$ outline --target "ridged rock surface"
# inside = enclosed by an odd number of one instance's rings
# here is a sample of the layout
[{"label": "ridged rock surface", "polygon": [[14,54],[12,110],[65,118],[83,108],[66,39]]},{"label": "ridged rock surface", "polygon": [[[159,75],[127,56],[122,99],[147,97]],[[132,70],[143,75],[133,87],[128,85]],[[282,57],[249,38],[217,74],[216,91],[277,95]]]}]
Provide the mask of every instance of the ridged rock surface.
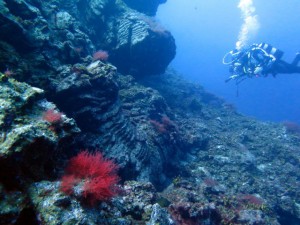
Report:
[{"label": "ridged rock surface", "polygon": [[[128,7],[121,1],[95,0],[68,1],[14,0],[0,1],[0,34],[1,38],[0,71],[10,70],[16,79],[45,90],[46,98],[58,105],[61,110],[68,116],[74,118],[82,132],[75,140],[74,145],[68,147],[74,149],[73,154],[82,149],[98,150],[103,151],[106,156],[114,158],[120,164],[122,177],[127,178],[137,178],[151,180],[160,185],[165,182],[166,178],[157,176],[163,170],[165,162],[170,163],[170,161],[162,158],[168,158],[169,150],[160,152],[156,149],[156,144],[149,145],[147,139],[147,132],[143,132],[143,126],[137,126],[125,115],[119,97],[118,75],[115,66],[119,72],[131,73],[135,76],[146,76],[151,74],[163,72],[175,54],[175,44],[172,35],[146,16]],[[114,66],[96,60],[91,56],[99,49],[108,50],[109,57],[107,62],[112,62]],[[146,160],[152,157],[151,164]],[[153,127],[148,121],[148,126]]]},{"label": "ridged rock surface", "polygon": [[[289,122],[284,125],[257,121],[238,114],[232,105],[207,92],[200,86],[182,80],[172,71],[153,76],[163,72],[175,54],[175,44],[172,35],[142,13],[149,9],[138,9],[139,0],[130,2],[102,0],[0,0],[0,93],[0,224],[47,224],[69,222],[88,224],[148,224],[170,222],[166,207],[175,223],[182,224],[300,224],[299,161],[300,127]],[[83,149],[102,152],[105,157],[111,158],[119,165],[118,169],[121,180],[119,196],[111,202],[102,202],[91,210],[71,195],[66,197],[59,189],[59,181],[67,160]],[[58,123],[47,121],[43,115],[49,109],[63,113]],[[108,60],[106,54],[99,58],[93,57],[93,53],[100,49],[108,51]],[[160,200],[152,185],[161,191],[167,187]],[[150,182],[145,184],[127,183],[129,179]]]},{"label": "ridged rock surface", "polygon": [[108,49],[111,54],[110,59],[112,63],[114,63],[123,74],[130,74],[141,77],[148,76],[146,75],[160,74],[164,72],[167,66],[175,56],[176,52],[175,40],[169,31],[165,30],[161,25],[152,18],[146,16],[131,10],[127,10],[125,11],[121,11],[119,17],[110,17],[107,24],[108,26],[104,36],[104,42],[113,47]]},{"label": "ridged rock surface", "polygon": [[58,106],[65,112],[75,118],[82,132],[76,139],[77,145],[83,149],[98,150],[104,151],[107,156],[115,158],[120,166],[130,174],[132,165],[136,172],[135,166],[132,161],[132,158],[136,157],[133,153],[135,148],[139,146],[136,142],[135,128],[124,116],[121,109],[121,104],[119,100],[119,89],[116,81],[116,68],[112,66],[99,61],[95,61],[86,67],[85,70],[75,73],[69,72],[73,69],[69,67],[63,67],[59,76],[64,78],[56,87],[54,100]]},{"label": "ridged rock surface", "polygon": [[1,40],[0,45],[3,52],[0,57],[0,62],[4,63],[0,66],[0,70],[4,71],[8,67],[15,70],[22,70],[22,79],[31,79],[31,85],[42,85],[46,91],[52,86],[50,81],[55,80],[56,68],[64,64],[74,64],[79,62],[90,61],[93,53],[101,49],[109,52],[109,61],[118,67],[119,71],[125,73],[131,73],[138,76],[144,76],[163,72],[175,55],[175,42],[173,36],[157,23],[148,17],[129,8],[121,1],[94,0],[80,1],[75,1],[7,0],[1,0],[0,5],[0,34]]}]

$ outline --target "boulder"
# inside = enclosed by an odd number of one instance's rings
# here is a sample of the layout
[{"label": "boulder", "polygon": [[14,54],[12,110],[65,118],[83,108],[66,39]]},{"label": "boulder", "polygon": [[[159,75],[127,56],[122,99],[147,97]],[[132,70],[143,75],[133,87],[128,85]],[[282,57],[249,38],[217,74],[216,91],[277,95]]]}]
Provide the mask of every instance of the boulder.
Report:
[{"label": "boulder", "polygon": [[147,14],[145,15],[154,16],[156,13],[157,9],[160,4],[167,2],[167,0],[123,0],[128,6],[138,11]]}]

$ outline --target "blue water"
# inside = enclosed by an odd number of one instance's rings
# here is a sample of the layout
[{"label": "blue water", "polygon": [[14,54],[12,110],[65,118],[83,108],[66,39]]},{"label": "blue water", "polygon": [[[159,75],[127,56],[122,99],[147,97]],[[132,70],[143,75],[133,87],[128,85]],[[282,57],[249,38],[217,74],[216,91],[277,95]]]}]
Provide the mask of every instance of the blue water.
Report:
[{"label": "blue water", "polygon": [[[164,26],[170,30],[176,39],[177,49],[177,54],[171,65],[187,79],[202,84],[208,91],[226,99],[229,102],[234,104],[239,112],[266,121],[292,121],[300,123],[300,74],[282,75],[278,75],[275,79],[271,76],[264,78],[258,78],[248,79],[239,85],[239,97],[236,96],[236,86],[233,82],[225,83],[224,80],[229,76],[228,67],[222,64],[222,59],[225,54],[232,49],[234,49],[241,26],[243,22],[240,11],[237,7],[239,1],[235,0],[211,0],[207,1],[197,0],[168,0],[168,2],[160,6],[157,14],[157,18]],[[266,42],[283,51],[284,51],[283,59],[290,63],[296,52],[300,50],[300,0],[253,0],[253,2],[260,25],[259,30],[250,43],[255,43]]]}]

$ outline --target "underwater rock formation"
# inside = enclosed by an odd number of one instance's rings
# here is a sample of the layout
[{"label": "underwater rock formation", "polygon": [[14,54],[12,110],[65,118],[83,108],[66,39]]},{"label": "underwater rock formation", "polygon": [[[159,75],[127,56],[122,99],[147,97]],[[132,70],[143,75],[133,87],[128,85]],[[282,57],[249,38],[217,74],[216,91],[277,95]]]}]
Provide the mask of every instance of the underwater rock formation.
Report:
[{"label": "underwater rock formation", "polygon": [[138,11],[147,14],[145,15],[154,16],[156,13],[157,9],[160,4],[167,2],[167,0],[145,0],[147,1],[141,0],[124,0],[125,3],[130,7]]},{"label": "underwater rock formation", "polygon": [[[144,79],[143,84],[156,89],[164,98],[167,105],[171,108],[180,124],[181,132],[187,137],[192,137],[191,141],[199,139],[203,134],[206,138],[204,142],[198,142],[185,148],[188,162],[185,167],[185,173],[178,172],[178,176],[173,180],[173,184],[163,194],[172,204],[169,208],[176,218],[180,221],[190,221],[199,221],[206,220],[205,216],[198,217],[193,211],[193,207],[200,208],[196,205],[207,201],[215,204],[216,210],[210,210],[210,213],[218,212],[210,219],[224,223],[243,224],[296,224],[300,222],[299,209],[300,194],[298,189],[300,176],[299,145],[300,137],[298,132],[291,132],[281,124],[262,122],[238,114],[233,106],[206,92],[200,87],[174,76],[174,71],[169,71],[163,76]],[[185,202],[186,210],[182,209],[178,202]],[[190,216],[185,217],[188,211]],[[177,193],[181,196],[176,197]]]},{"label": "underwater rock formation", "polygon": [[[127,171],[123,176],[134,178],[138,176],[144,179],[158,180],[154,182],[161,185],[165,179],[156,175],[162,170],[164,162],[169,163],[168,154],[161,154],[153,147],[148,145],[145,132],[136,128],[124,114],[119,98],[116,68],[104,63],[94,61],[92,54],[99,49],[108,50],[108,60],[116,65],[119,71],[130,72],[137,76],[143,76],[163,72],[175,54],[175,46],[174,39],[168,31],[156,29],[160,26],[147,17],[129,8],[121,1],[94,0],[90,1],[66,1],[14,0],[1,2],[1,39],[0,44],[2,51],[0,58],[0,70],[4,71],[7,69],[12,70],[15,78],[45,90],[45,97],[54,102],[69,116],[75,118],[78,125],[82,132],[76,139],[76,152],[79,148],[100,149],[108,156],[116,159],[122,168]],[[143,163],[155,155],[154,159],[150,165]],[[133,27],[133,33],[128,27]],[[14,35],[16,31],[18,35]]]},{"label": "underwater rock formation", "polygon": [[108,26],[104,36],[104,42],[108,44],[109,48],[108,49],[110,53],[110,61],[117,66],[119,71],[124,74],[129,74],[140,77],[156,74],[160,74],[164,72],[167,66],[175,56],[176,52],[175,40],[169,31],[168,31],[152,18],[143,15],[131,10],[127,10],[116,17],[110,17],[108,21]]},{"label": "underwater rock formation", "polygon": [[[114,225],[122,224],[127,225],[136,224],[142,221],[148,222],[152,225],[154,221],[166,221],[169,215],[166,211],[162,209],[155,203],[157,196],[156,196],[154,187],[149,183],[145,183],[132,181],[124,184],[123,196],[116,197],[110,202],[103,202],[92,208],[78,203],[74,198],[67,196],[61,192],[59,192],[59,183],[42,181],[43,182],[33,183],[29,189],[29,195],[35,209],[39,215],[39,219],[44,224],[54,225],[59,224],[116,224]],[[154,212],[160,212],[160,217],[152,215],[155,213]],[[167,225],[169,223],[163,223]]]},{"label": "underwater rock formation", "polygon": [[[140,8],[140,1],[120,0],[1,0],[0,6],[0,94],[0,224],[58,224],[62,223],[105,224],[223,224],[300,224],[299,176],[300,172],[299,148],[300,140],[299,129],[287,124],[283,125],[257,121],[236,113],[234,106],[207,92],[199,85],[184,81],[172,69],[163,73],[175,54],[175,42],[173,36],[155,21],[143,14],[154,15],[158,4],[165,1],[149,1]],[[119,165],[120,193],[109,201],[104,201],[92,208],[84,204],[73,196],[66,196],[59,190],[60,182],[65,162],[79,151],[84,150],[99,151]]]},{"label": "underwater rock formation", "polygon": [[163,72],[175,55],[175,42],[173,36],[152,19],[129,8],[121,1],[94,0],[90,1],[66,1],[13,0],[9,1],[1,1],[0,16],[0,34],[1,40],[0,45],[3,50],[0,59],[1,65],[0,69],[4,71],[7,67],[15,70],[17,76],[23,75],[19,78],[36,86],[40,86],[47,91],[55,84],[57,68],[64,64],[73,64],[85,61],[92,61],[91,55],[100,49],[108,51],[110,62],[117,66],[120,72],[143,76]]},{"label": "underwater rock formation", "polygon": [[63,145],[72,142],[72,137],[80,131],[76,125],[75,121],[59,113],[59,121],[50,120],[51,117],[44,118],[45,112],[56,109],[55,105],[47,101],[44,97],[43,90],[38,88],[32,87],[25,83],[19,82],[12,78],[8,78],[5,74],[0,73],[0,181],[1,185],[0,192],[1,197],[0,224],[13,224],[27,211],[26,188],[27,184],[33,181],[44,179],[50,179],[53,175],[57,165],[55,158]]},{"label": "underwater rock formation", "polygon": [[[180,137],[175,125],[169,124],[166,131],[162,134],[153,129],[152,119],[160,120],[163,116],[167,114],[167,107],[162,97],[156,92],[150,88],[146,89],[134,82],[134,78],[130,76],[125,76],[116,73],[116,68],[100,61],[95,61],[77,73],[69,72],[75,67],[63,67],[59,75],[64,78],[57,86],[53,100],[63,111],[74,118],[82,131],[76,138],[76,143],[84,149],[101,149],[107,156],[115,158],[121,168],[120,171],[124,178],[131,179],[137,177],[144,180],[150,180],[156,184],[160,185],[166,182],[164,175],[158,176],[164,169],[166,164],[171,165],[181,153],[177,146],[180,142]],[[164,140],[169,143],[168,147],[161,149],[157,148],[159,140]],[[83,68],[78,64],[76,68]],[[158,140],[154,140],[155,135]],[[172,154],[173,160],[170,159]]]},{"label": "underwater rock formation", "polygon": [[55,109],[55,105],[47,101],[43,95],[43,90],[38,88],[32,87],[25,83],[19,82],[11,78],[7,78],[4,74],[0,74],[0,122],[1,134],[0,138],[1,170],[2,183],[4,178],[8,186],[11,186],[10,182],[14,182],[14,176],[9,177],[3,172],[9,168],[9,172],[18,176],[20,173],[24,177],[32,179],[40,179],[50,174],[47,170],[51,168],[51,163],[49,160],[59,148],[59,143],[61,144],[80,131],[77,127],[75,121],[62,114],[60,116],[60,121],[50,121],[43,118],[43,114],[49,110]]}]

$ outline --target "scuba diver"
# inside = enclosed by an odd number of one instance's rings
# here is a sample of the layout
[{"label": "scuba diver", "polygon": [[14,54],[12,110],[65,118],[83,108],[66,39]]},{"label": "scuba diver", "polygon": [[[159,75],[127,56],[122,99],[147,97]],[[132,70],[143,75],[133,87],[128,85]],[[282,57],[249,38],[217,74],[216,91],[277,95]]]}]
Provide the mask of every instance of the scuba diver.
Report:
[{"label": "scuba diver", "polygon": [[[285,74],[300,73],[300,66],[298,66],[300,59],[300,53],[297,53],[292,63],[288,63],[282,60],[283,52],[265,43],[259,44],[252,44],[250,47],[239,50],[235,49],[226,54],[223,59],[223,64],[230,65],[229,72],[230,70],[231,75],[225,82],[232,80],[236,80],[236,84],[238,84],[247,78],[258,77],[265,77],[272,73],[274,78],[277,74]],[[230,55],[232,59],[228,62],[224,61]]]}]

